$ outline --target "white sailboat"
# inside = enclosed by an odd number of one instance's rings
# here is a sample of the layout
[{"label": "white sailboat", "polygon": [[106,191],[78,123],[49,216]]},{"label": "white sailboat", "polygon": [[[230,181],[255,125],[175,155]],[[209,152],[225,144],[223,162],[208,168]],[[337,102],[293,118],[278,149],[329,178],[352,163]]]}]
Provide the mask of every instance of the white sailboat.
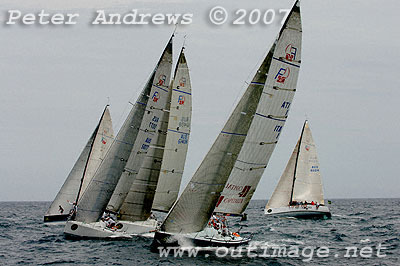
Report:
[{"label": "white sailboat", "polygon": [[265,210],[265,215],[270,215],[285,216],[301,218],[327,218],[332,216],[329,209],[325,204],[323,193],[323,189],[319,163],[315,144],[307,121],[305,121],[300,138],[297,143],[286,167],[273,194],[267,204]]},{"label": "white sailboat", "polygon": [[[253,183],[258,183],[261,169],[265,168],[268,159],[260,159],[260,155],[269,156],[268,152],[273,152],[269,146],[276,143],[286,119],[288,110],[296,87],[300,61],[299,53],[297,59],[285,57],[289,48],[291,56],[298,49],[300,54],[301,37],[300,8],[296,2],[270,51],[263,62],[211,148],[187,186],[167,216],[154,238],[153,245],[184,245],[188,243],[203,246],[235,246],[245,244],[251,239],[242,237],[237,233],[229,231],[226,224],[217,217],[211,217],[215,209],[225,196],[221,195],[230,176],[240,168],[240,175],[246,174]],[[250,195],[250,187],[241,196]],[[241,208],[248,206],[245,202],[237,212],[241,213]],[[253,166],[252,161],[259,164]],[[254,149],[260,145],[261,149]]]},{"label": "white sailboat", "polygon": [[88,184],[93,177],[96,170],[108,151],[114,137],[113,134],[112,123],[108,105],[106,105],[99,122],[84,148],[75,164],[53,202],[51,204],[44,217],[44,222],[66,221],[74,204],[78,201],[86,189]]},{"label": "white sailboat", "polygon": [[[68,236],[77,237],[99,238],[130,237],[130,232],[116,232],[111,228],[106,227],[101,218],[120,179],[126,176],[136,176],[139,172],[141,166],[150,147],[158,139],[153,136],[158,135],[162,122],[162,117],[168,101],[169,93],[169,82],[172,63],[172,37],[171,37],[158,63],[140,95],[111,146],[109,151],[106,156],[79,202],[78,202],[76,214],[67,223],[63,232]],[[138,231],[142,230],[147,231],[149,227],[148,225],[138,224],[135,230]]]}]

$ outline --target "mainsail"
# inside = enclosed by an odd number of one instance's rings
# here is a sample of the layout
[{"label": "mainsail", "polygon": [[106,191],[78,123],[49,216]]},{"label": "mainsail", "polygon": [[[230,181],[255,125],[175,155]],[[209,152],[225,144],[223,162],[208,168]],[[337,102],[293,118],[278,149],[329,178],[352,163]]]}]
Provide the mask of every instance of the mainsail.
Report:
[{"label": "mainsail", "polygon": [[[151,141],[151,135],[158,129],[159,116],[155,115],[162,109],[157,102],[165,102],[165,95],[168,90],[163,87],[167,81],[168,69],[161,66],[171,58],[172,50],[172,38],[171,38],[150,78],[146,84],[137,101],[134,105],[113,143],[103,162],[100,166],[78,204],[75,220],[88,223],[97,221],[103,213],[113,193],[122,173],[136,174],[141,163],[140,157],[135,164],[133,158],[137,155],[144,154],[147,150]],[[139,132],[146,132],[145,136],[141,135],[142,136],[138,139]],[[140,144],[139,149],[136,147]]]},{"label": "mainsail", "polygon": [[[166,146],[166,139],[171,139],[171,133],[168,129],[170,120],[175,118],[170,116],[171,108],[171,103],[175,109],[176,103],[171,101],[171,98],[178,98],[177,95],[183,93],[175,88],[174,89],[175,82],[173,82],[170,89],[167,107],[162,118],[160,129],[157,140],[154,145],[151,145],[142,166],[139,171],[139,173],[135,179],[129,192],[122,205],[119,213],[120,217],[120,220],[141,221],[148,219],[150,215],[157,185],[160,175],[162,164],[164,163],[164,159],[169,159],[167,158],[164,150],[172,148],[170,146]],[[176,74],[181,61],[186,62],[182,51],[178,61],[175,73]],[[178,157],[172,157],[171,167],[175,167]],[[184,101],[181,97],[180,101],[181,105],[184,105]]]},{"label": "mainsail", "polygon": [[316,147],[307,121],[305,121],[300,138],[284,171],[274,192],[266,207],[267,209],[287,206],[293,202],[317,202],[320,204],[324,204],[323,188],[322,181],[319,169],[319,162],[317,156]]},{"label": "mainsail", "polygon": [[168,212],[177,198],[183,173],[187,154],[190,131],[192,106],[191,95],[191,85],[188,66],[182,47],[182,50],[178,60],[172,85],[172,93],[171,106],[169,115],[168,130],[165,146],[163,159],[155,196],[152,209],[157,211]]},{"label": "mainsail", "polygon": [[112,142],[113,137],[113,133],[111,117],[109,111],[108,104],[103,112],[99,122],[84,148],[64,183],[45,215],[45,221],[55,220],[51,217],[62,215],[66,216],[69,214],[69,210],[73,208],[73,205],[86,189],[87,185],[93,177],[96,170],[105,156]]},{"label": "mainsail", "polygon": [[268,73],[260,76],[258,72],[252,82],[264,86],[263,93],[258,105],[256,113],[244,143],[234,167],[216,206],[215,212],[234,215],[239,215],[243,213],[251,199],[262,176],[278,140],[288,116],[289,111],[296,89],[301,59],[301,48],[302,30],[299,4],[296,2],[292,9],[275,42],[259,70]]},{"label": "mainsail", "polygon": [[169,99],[170,95],[169,88],[172,64],[172,36],[167,45],[156,69],[155,76],[151,84],[150,98],[147,104],[146,109],[138,136],[130,156],[117,186],[107,206],[107,210],[114,212],[119,212],[126,199],[128,194],[132,187],[134,181],[142,177],[138,177],[139,172],[143,163],[150,171],[153,167],[152,165],[161,163],[161,159],[151,159],[154,155],[160,157],[163,151],[153,148],[158,145],[159,137],[165,134],[165,119],[164,117]]}]

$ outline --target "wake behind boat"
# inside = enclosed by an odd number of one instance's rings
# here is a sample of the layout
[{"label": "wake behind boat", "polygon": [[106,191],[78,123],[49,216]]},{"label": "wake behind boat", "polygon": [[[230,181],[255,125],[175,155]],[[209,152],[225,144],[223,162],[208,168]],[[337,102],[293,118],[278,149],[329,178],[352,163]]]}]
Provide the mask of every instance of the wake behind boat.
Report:
[{"label": "wake behind boat", "polygon": [[265,215],[289,216],[299,218],[330,218],[331,214],[328,207],[324,205],[324,200],[322,182],[315,144],[307,120],[306,120],[303,126],[302,132],[299,141],[298,141],[284,172],[281,177],[277,186],[266,206],[265,211]]}]

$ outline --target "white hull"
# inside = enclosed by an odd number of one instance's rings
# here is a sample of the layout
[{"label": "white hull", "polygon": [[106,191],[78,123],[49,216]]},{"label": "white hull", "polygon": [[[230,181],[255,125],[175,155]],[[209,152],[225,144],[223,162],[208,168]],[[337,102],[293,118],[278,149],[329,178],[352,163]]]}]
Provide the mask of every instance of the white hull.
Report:
[{"label": "white hull", "polygon": [[155,240],[153,244],[157,246],[180,246],[184,247],[189,246],[237,246],[242,245],[247,243],[252,239],[242,237],[235,233],[233,234],[230,232],[224,236],[217,230],[211,227],[207,227],[202,231],[194,233],[181,234],[177,233],[171,233],[158,231],[155,236]]},{"label": "white hull", "polygon": [[310,205],[304,206],[301,205],[297,206],[288,206],[275,208],[271,208],[265,209],[265,215],[270,215],[287,217],[306,218],[315,218],[322,217],[326,216],[327,218],[331,217],[331,214],[328,207],[326,206],[319,206],[317,209],[317,205]]},{"label": "white hull", "polygon": [[67,221],[66,225],[64,229],[64,234],[69,237],[78,238],[99,238],[118,239],[122,239],[131,238],[134,236],[150,237],[148,238],[154,237],[154,232],[157,226],[157,221],[152,219],[151,220],[143,221],[132,222],[128,221],[118,221],[117,223],[118,229],[114,227],[113,229],[107,228],[104,222],[89,223],[85,223],[74,221]]}]

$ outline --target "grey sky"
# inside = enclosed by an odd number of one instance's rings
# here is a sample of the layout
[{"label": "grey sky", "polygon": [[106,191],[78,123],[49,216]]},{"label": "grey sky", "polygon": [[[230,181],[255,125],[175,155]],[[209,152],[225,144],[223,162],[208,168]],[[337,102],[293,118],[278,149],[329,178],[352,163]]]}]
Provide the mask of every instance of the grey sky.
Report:
[{"label": "grey sky", "polygon": [[[175,61],[183,39],[187,34],[186,51],[193,87],[193,110],[192,131],[183,184],[187,183],[210,147],[245,88],[245,81],[250,78],[279,31],[279,24],[246,26],[213,26],[207,21],[208,11],[216,5],[224,6],[233,16],[233,11],[242,8],[247,9],[290,8],[293,1],[272,0],[236,1],[140,1],[116,0],[104,1],[5,0],[0,3],[0,81],[1,86],[0,125],[2,134],[0,140],[0,200],[53,200],[94,128],[109,97],[115,132],[119,129],[130,107],[127,101],[134,100],[158,59],[174,26],[89,26],[96,8],[103,8],[107,12],[125,13],[135,8],[142,12],[159,13],[194,13],[193,24],[178,29],[175,41]],[[400,41],[398,0],[347,1],[343,0],[327,1],[303,0],[301,8],[303,25],[303,46],[302,63],[297,90],[287,123],[255,195],[254,199],[268,199],[272,193],[296,143],[306,116],[309,120],[319,155],[326,198],[359,197],[400,197],[399,166],[397,152],[400,148],[399,112],[396,107],[399,97]],[[50,12],[75,12],[81,14],[76,26],[4,26],[5,13],[11,8],[33,13],[44,9]]]}]

